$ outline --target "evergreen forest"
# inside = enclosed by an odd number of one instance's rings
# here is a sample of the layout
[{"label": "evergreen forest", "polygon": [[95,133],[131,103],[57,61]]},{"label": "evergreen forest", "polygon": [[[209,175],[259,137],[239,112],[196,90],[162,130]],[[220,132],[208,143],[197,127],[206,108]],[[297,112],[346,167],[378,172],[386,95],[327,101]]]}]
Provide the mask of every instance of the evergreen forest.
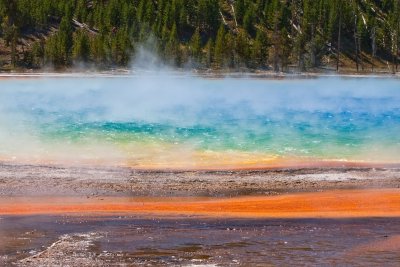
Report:
[{"label": "evergreen forest", "polygon": [[56,0],[0,0],[0,68],[4,70],[21,69],[40,69],[48,65],[61,70],[83,64],[101,69],[128,68],[142,47],[157,55],[165,64],[182,68],[221,70],[251,70],[292,71],[331,70],[372,71],[382,69],[391,72],[397,72],[399,62],[400,0]]}]

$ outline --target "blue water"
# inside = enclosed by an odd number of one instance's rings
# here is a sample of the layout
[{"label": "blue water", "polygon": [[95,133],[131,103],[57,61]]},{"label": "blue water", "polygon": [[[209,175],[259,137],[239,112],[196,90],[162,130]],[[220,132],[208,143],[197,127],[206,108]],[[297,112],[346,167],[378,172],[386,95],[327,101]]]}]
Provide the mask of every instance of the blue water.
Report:
[{"label": "blue water", "polygon": [[35,143],[34,152],[48,152],[48,146],[56,147],[94,145],[112,147],[133,157],[141,151],[129,151],[129,146],[133,144],[140,150],[140,145],[145,144],[159,147],[158,153],[166,152],[177,146],[188,147],[195,152],[224,152],[271,155],[281,158],[288,158],[400,163],[400,80],[385,78],[357,78],[351,79],[327,78],[304,80],[211,79],[186,76],[145,75],[136,77],[92,78],[66,78],[10,80],[1,81],[0,98],[0,128],[3,148],[0,152],[4,157],[17,151],[24,153],[24,144],[20,145],[18,140]]}]

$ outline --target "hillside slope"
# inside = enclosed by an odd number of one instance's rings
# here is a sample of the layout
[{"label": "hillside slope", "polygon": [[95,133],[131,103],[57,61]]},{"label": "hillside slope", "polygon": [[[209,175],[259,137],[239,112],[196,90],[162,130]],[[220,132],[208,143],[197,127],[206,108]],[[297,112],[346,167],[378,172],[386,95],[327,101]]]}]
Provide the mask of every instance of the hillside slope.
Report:
[{"label": "hillside slope", "polygon": [[399,59],[400,3],[396,0],[222,0],[78,0],[40,1],[18,0],[0,0],[0,70],[16,70],[50,68],[65,69],[80,65],[91,66],[97,69],[108,69],[118,67],[129,67],[142,47],[157,55],[165,63],[173,66],[199,69],[264,70],[295,72],[299,71],[386,72],[397,72]]}]

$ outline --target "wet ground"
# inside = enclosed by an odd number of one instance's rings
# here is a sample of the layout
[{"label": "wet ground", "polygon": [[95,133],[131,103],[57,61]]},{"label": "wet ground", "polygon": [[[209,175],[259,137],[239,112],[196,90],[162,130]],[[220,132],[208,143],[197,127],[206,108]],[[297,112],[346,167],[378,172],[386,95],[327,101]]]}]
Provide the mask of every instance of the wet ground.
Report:
[{"label": "wet ground", "polygon": [[[367,266],[398,266],[400,259],[400,218],[304,219],[229,219],[229,216],[214,218],[188,216],[170,217],[159,215],[155,217],[138,213],[122,213],[126,215],[106,215],[102,213],[95,216],[91,211],[81,215],[0,215],[0,266],[206,266]],[[397,190],[400,186],[400,168],[330,168],[239,171],[142,171],[125,168],[73,167],[8,164],[1,163],[0,168],[0,200],[3,206],[10,208],[20,198],[28,199],[21,206],[33,205],[35,199],[56,197],[70,199],[84,199],[83,203],[93,201],[105,202],[108,198],[120,198],[155,197],[160,198],[262,196],[288,195],[298,192],[328,192],[332,190]],[[314,201],[317,205],[321,206],[321,201]],[[364,203],[355,207],[366,207]],[[50,205],[58,204],[49,200]]]},{"label": "wet ground", "polygon": [[196,217],[185,217],[175,218],[171,217],[149,218],[141,216],[98,216],[0,216],[0,265],[35,266],[138,266],[163,266],[167,265],[178,266],[286,266],[290,265],[341,266],[345,265],[356,266],[398,266],[400,259],[400,218],[338,219],[211,219]]}]

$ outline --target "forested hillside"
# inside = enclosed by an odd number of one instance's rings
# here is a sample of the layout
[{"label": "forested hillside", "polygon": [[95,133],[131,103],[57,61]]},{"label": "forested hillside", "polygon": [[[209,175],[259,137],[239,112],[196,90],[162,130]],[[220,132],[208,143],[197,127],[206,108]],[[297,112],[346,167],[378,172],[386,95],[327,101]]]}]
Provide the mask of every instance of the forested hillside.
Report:
[{"label": "forested hillside", "polygon": [[138,47],[144,46],[159,56],[165,63],[179,67],[190,67],[202,69],[261,69],[279,71],[308,71],[322,69],[336,70],[373,71],[378,69],[396,72],[399,58],[400,0],[211,0],[17,0],[0,0],[0,68],[4,70],[19,69],[38,69],[45,66],[49,66],[61,69],[83,64],[103,69],[129,66],[137,53]]}]

